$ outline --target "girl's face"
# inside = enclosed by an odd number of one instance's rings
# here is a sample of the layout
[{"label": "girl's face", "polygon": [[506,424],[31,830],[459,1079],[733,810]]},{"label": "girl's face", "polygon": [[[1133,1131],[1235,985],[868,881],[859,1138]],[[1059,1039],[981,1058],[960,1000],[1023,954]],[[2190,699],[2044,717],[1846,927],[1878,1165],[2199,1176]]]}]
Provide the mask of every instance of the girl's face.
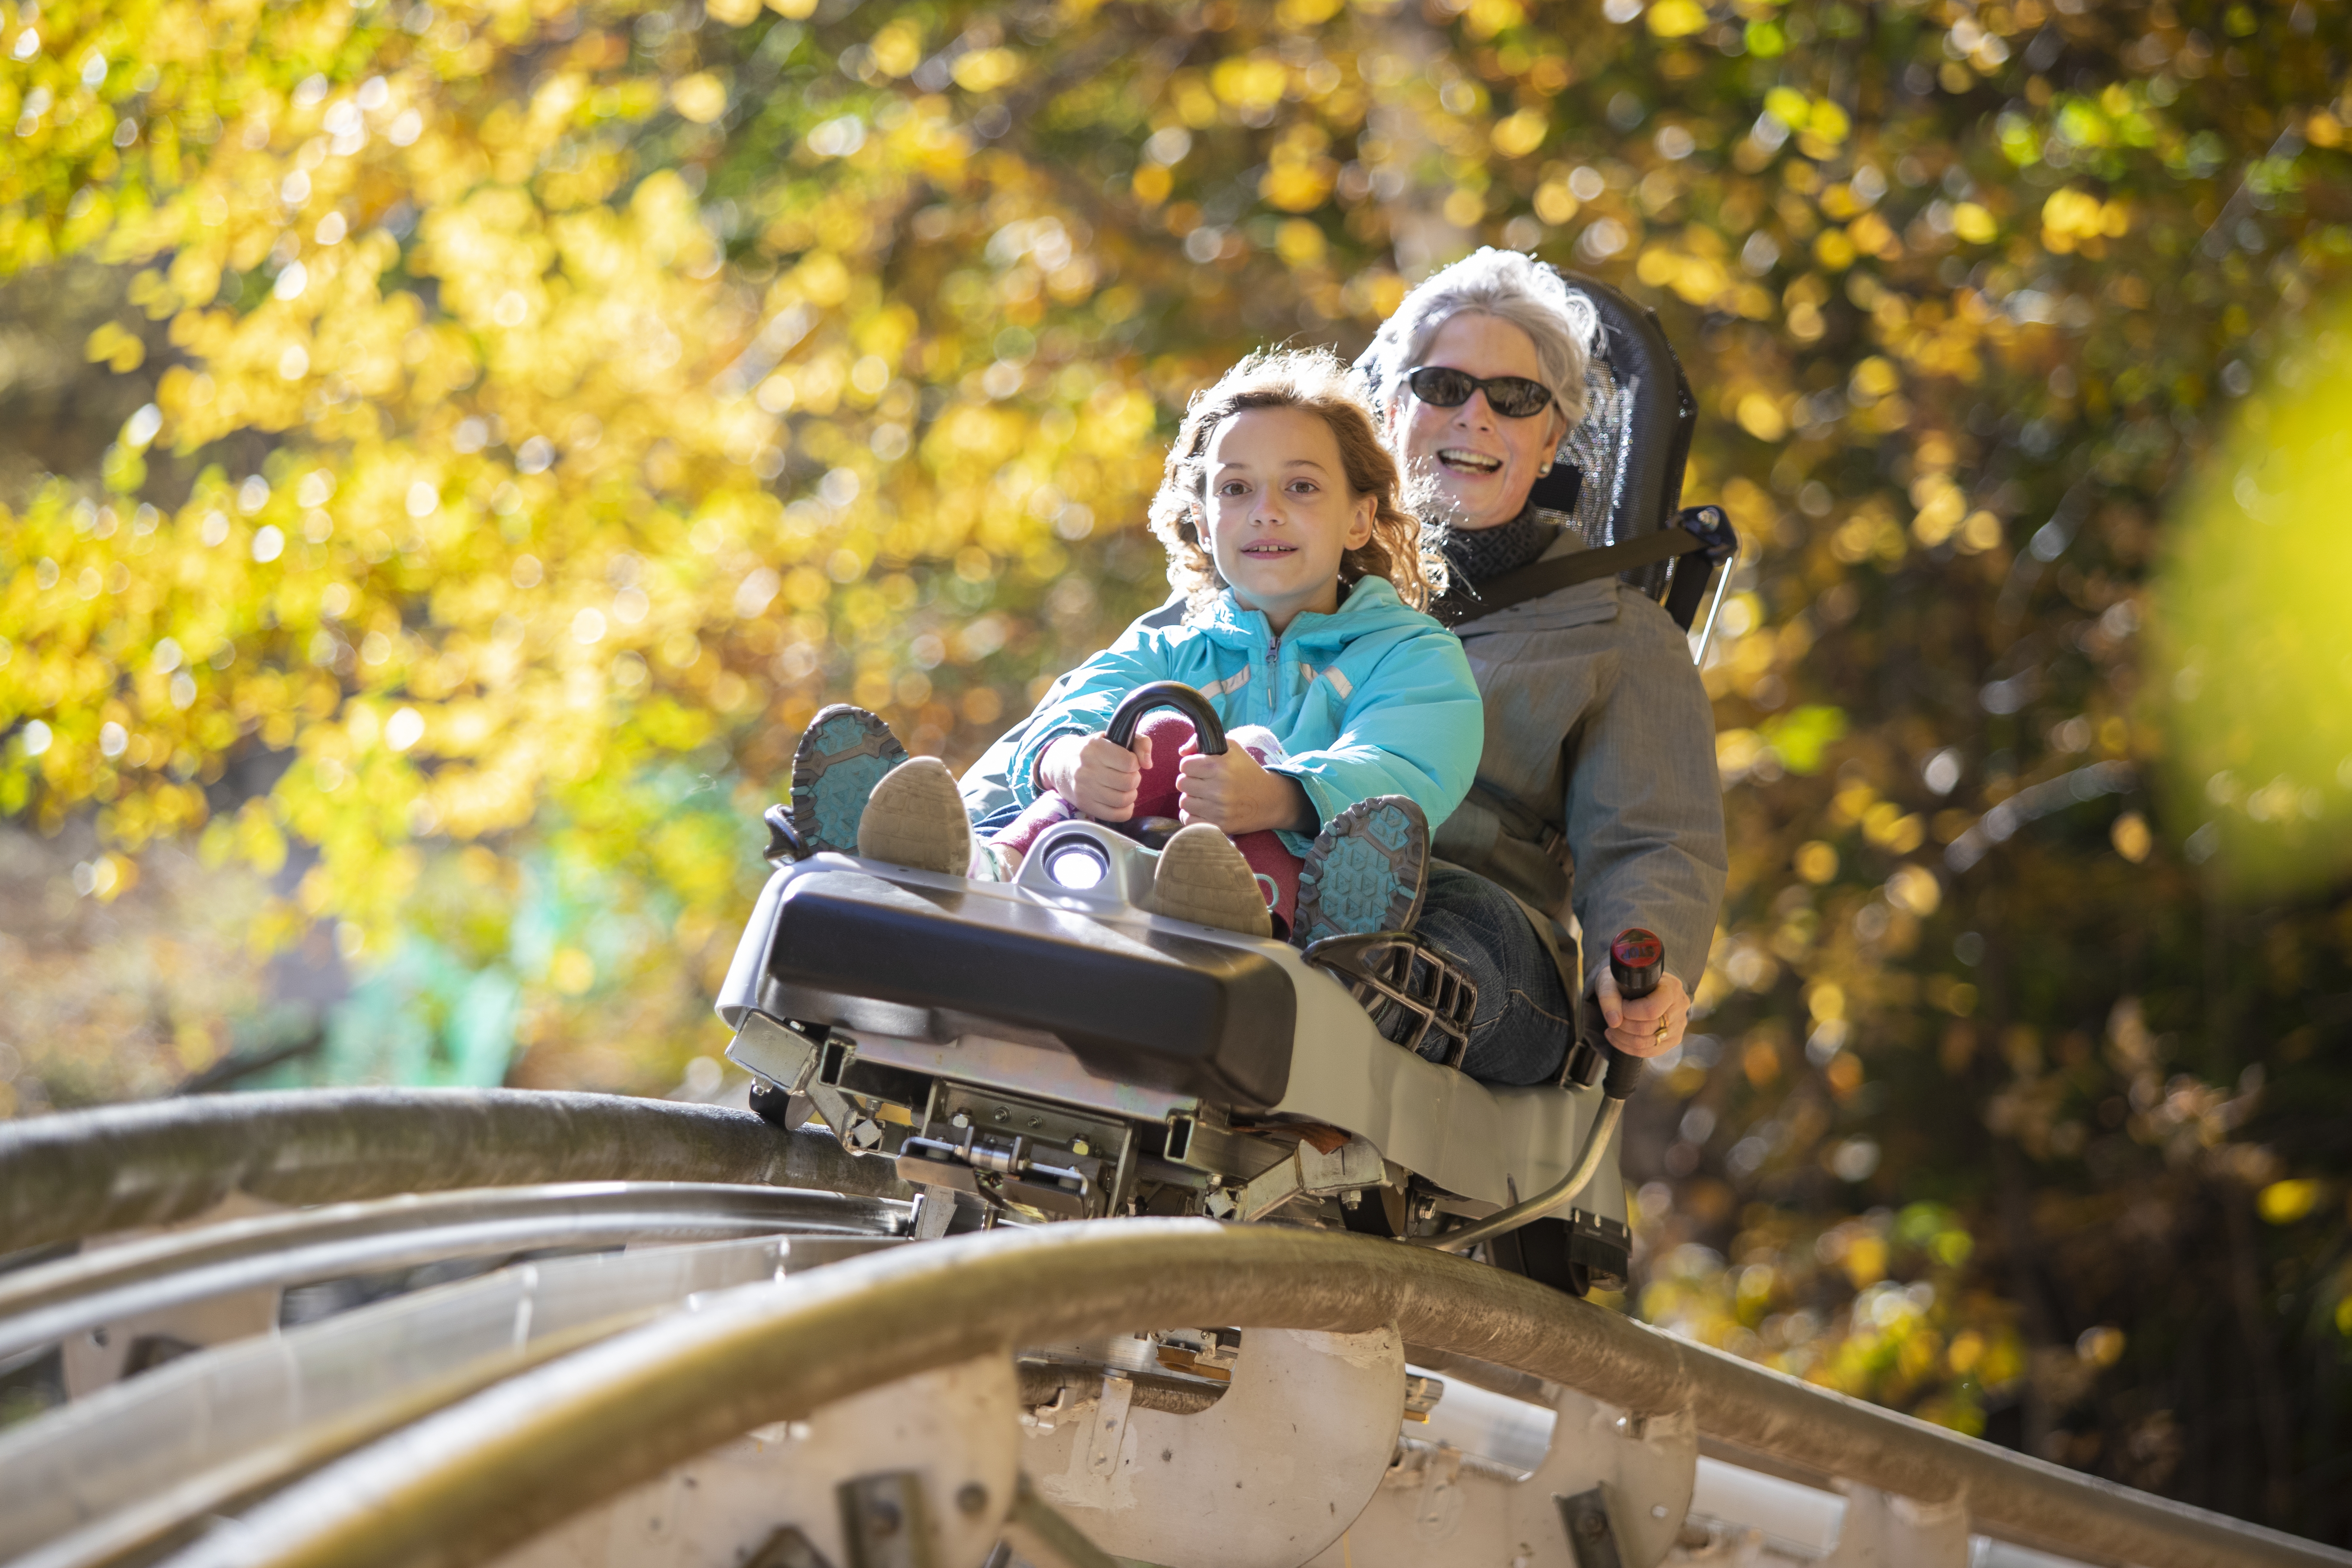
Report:
[{"label": "girl's face", "polygon": [[1243,607],[1263,612],[1277,636],[1301,613],[1331,614],[1339,605],[1339,573],[1344,552],[1370,541],[1377,510],[1376,498],[1349,490],[1337,437],[1321,416],[1299,407],[1245,410],[1223,421],[1213,433],[1205,453],[1207,531],[1215,565]]}]

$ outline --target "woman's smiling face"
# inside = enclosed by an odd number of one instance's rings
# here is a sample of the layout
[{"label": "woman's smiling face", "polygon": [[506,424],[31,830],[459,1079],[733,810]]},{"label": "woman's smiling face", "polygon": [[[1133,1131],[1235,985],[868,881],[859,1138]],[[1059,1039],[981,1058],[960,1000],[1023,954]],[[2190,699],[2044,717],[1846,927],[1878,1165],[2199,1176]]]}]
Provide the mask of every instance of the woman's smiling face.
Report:
[{"label": "woman's smiling face", "polygon": [[[1507,523],[1519,514],[1541,467],[1550,461],[1563,430],[1556,404],[1527,417],[1512,418],[1496,414],[1482,390],[1452,409],[1424,403],[1400,384],[1389,414],[1397,454],[1412,480],[1434,489],[1451,526],[1475,531]],[[1433,339],[1418,363],[1458,369],[1483,379],[1511,376],[1542,381],[1535,343],[1521,328],[1493,316],[1467,310],[1448,319]]]},{"label": "woman's smiling face", "polygon": [[1217,569],[1243,607],[1263,611],[1278,636],[1299,613],[1331,613],[1339,606],[1338,576],[1344,552],[1368,542],[1378,505],[1372,495],[1352,495],[1337,437],[1321,416],[1296,406],[1244,410],[1223,421],[1213,433],[1204,454],[1206,531]]}]

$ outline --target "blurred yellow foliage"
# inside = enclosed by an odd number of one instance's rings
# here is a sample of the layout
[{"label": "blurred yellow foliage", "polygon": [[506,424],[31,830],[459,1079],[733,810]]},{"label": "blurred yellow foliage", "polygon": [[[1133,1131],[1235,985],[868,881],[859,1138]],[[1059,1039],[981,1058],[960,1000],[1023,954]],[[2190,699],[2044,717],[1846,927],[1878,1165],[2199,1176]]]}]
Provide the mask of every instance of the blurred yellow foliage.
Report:
[{"label": "blurred yellow foliage", "polygon": [[2310,1179],[2287,1179],[2267,1184],[2257,1194],[2257,1207],[2263,1218],[2272,1225],[2291,1225],[2311,1214],[2325,1195],[2325,1184]]},{"label": "blurred yellow foliage", "polygon": [[[1675,1066],[1677,1225],[1649,1283],[1717,1342],[1969,1429],[2029,1359],[2005,1309],[1958,1277],[1996,1169],[2171,1215],[2168,1258],[2221,1247],[2165,1183],[2341,1183],[2268,1148],[2246,1068],[2304,1072],[2285,998],[2343,991],[2347,924],[2289,910],[2259,954],[2203,952],[2210,900],[2269,866],[2286,889],[2338,886],[2347,777],[2335,496],[2346,327],[2322,301],[2352,270],[2344,173],[2343,7],[2241,8],[2217,35],[2154,13],[2123,37],[2096,8],[1641,5],[1089,5],[543,4],[63,0],[0,6],[11,158],[0,163],[0,274],[11,293],[0,481],[0,812],[65,840],[75,906],[129,919],[186,844],[252,895],[235,929],[383,973],[412,938],[514,974],[520,1081],[659,1088],[710,1045],[706,1000],[762,870],[754,822],[820,702],[876,705],[916,748],[963,761],[1163,587],[1140,514],[1186,397],[1246,348],[1289,340],[1357,350],[1427,269],[1478,242],[1533,249],[1656,308],[1696,400],[1685,500],[1726,505],[1743,538],[1705,668],[1732,829],[1726,927],[1698,989],[1714,1047]],[[2042,1276],[2139,1229],[2060,1205],[2033,1210]],[[176,1019],[105,1085],[158,1087],[165,1059],[209,1060],[226,1035]],[[1969,1208],[1796,1226],[1790,1213],[1883,1203],[1925,1181]],[[2105,1254],[2069,1289],[2141,1346],[2165,1342],[2097,1300],[2133,1271]],[[2078,1396],[2090,1363],[2056,1342],[2032,1359],[2053,1409]],[[2145,592],[2170,495],[2196,498],[2161,593]]]},{"label": "blurred yellow foliage", "polygon": [[2190,497],[2159,591],[2165,613],[2156,671],[2179,745],[2173,757],[2178,795],[2212,816],[2230,848],[2226,874],[2243,884],[2268,889],[2301,888],[2342,876],[2352,854],[2352,621],[2344,614],[2339,585],[2352,559],[2352,540],[2337,523],[2347,468],[2346,432],[2352,423],[2352,315],[2341,311],[2325,328],[2288,352],[2275,384],[2250,399],[2234,418],[2228,442]]},{"label": "blurred yellow foliage", "polygon": [[1700,31],[1707,25],[1706,10],[1695,0],[1655,0],[1647,10],[1646,20],[1649,30],[1662,37],[1683,37]]}]

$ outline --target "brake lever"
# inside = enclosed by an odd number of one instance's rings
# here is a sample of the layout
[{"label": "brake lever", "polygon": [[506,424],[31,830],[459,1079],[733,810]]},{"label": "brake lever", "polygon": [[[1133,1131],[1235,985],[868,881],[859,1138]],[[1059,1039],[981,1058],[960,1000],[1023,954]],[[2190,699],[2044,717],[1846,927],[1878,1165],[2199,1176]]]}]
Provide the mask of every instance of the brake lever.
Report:
[{"label": "brake lever", "polygon": [[[1576,1200],[1595,1177],[1621,1125],[1626,1101],[1639,1085],[1645,1061],[1619,1050],[1603,1037],[1600,1044],[1609,1062],[1603,1086],[1604,1100],[1597,1110],[1581,1151],[1570,1171],[1549,1190],[1469,1225],[1432,1237],[1412,1238],[1409,1245],[1456,1252],[1551,1215]],[[1628,927],[1610,945],[1611,970],[1622,995],[1630,1000],[1651,994],[1663,979],[1664,943],[1652,931]]]},{"label": "brake lever", "polygon": [[[1660,938],[1642,928],[1628,928],[1618,935],[1610,947],[1611,971],[1622,1000],[1636,1000],[1653,994],[1664,976],[1664,947]],[[1609,1064],[1602,1084],[1603,1096],[1613,1100],[1627,1100],[1639,1086],[1646,1064],[1644,1058],[1622,1051],[1603,1038]]]}]

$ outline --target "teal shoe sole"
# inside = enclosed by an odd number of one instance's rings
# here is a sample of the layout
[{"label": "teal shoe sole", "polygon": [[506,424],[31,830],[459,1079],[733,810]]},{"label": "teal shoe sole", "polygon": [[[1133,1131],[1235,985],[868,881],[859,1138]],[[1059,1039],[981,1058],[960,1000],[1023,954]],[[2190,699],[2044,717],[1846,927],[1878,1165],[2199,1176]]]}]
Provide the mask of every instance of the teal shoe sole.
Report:
[{"label": "teal shoe sole", "polygon": [[846,703],[821,710],[797,744],[793,768],[791,795],[793,826],[810,851],[856,854],[858,822],[873,789],[884,775],[908,759],[908,753],[883,721],[869,711]]},{"label": "teal shoe sole", "polygon": [[1329,937],[1409,930],[1419,912],[1425,889],[1430,855],[1427,821],[1419,805],[1405,796],[1376,796],[1350,806],[1327,826],[1307,857],[1300,871],[1294,942],[1301,947]]}]

